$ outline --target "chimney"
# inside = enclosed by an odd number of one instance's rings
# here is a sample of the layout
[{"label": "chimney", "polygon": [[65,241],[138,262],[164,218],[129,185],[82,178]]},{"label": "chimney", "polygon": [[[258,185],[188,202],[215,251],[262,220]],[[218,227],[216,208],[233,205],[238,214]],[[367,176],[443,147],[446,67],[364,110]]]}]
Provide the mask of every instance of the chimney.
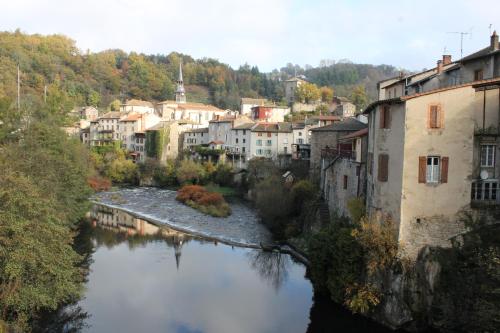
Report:
[{"label": "chimney", "polygon": [[443,66],[443,62],[442,60],[438,60],[437,62],[437,66],[436,69],[438,74],[440,74],[442,72]]},{"label": "chimney", "polygon": [[447,65],[451,63],[452,61],[451,55],[443,55],[443,57],[442,61],[443,65]]},{"label": "chimney", "polygon": [[491,36],[490,42],[490,46],[492,51],[495,51],[499,49],[499,38],[496,32],[495,30]]}]

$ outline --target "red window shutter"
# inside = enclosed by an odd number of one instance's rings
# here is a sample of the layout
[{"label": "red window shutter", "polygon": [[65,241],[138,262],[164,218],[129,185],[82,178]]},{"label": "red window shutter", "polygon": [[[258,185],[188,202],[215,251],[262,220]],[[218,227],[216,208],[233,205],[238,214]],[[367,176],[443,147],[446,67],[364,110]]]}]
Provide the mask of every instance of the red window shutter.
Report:
[{"label": "red window shutter", "polygon": [[448,179],[448,173],[449,161],[449,157],[442,157],[441,160],[441,183],[447,183]]},{"label": "red window shutter", "polygon": [[419,157],[418,176],[418,183],[426,183],[426,177],[427,159],[425,156],[421,156]]},{"label": "red window shutter", "polygon": [[389,156],[385,154],[380,154],[378,160],[378,180],[382,182],[386,182],[388,179],[388,162]]}]

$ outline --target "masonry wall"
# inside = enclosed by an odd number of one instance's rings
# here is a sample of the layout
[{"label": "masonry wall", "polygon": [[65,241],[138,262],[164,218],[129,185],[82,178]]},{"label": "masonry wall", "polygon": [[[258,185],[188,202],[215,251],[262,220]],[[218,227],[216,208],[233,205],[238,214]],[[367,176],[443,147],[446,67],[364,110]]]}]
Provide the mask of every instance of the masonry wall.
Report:
[{"label": "masonry wall", "polygon": [[[401,206],[400,241],[405,247],[407,254],[411,257],[416,257],[419,249],[425,245],[433,245],[446,247],[451,245],[449,238],[464,230],[456,214],[469,206],[471,198],[471,187],[473,159],[474,125],[474,107],[475,93],[473,87],[464,87],[411,99],[406,102],[406,133],[404,139],[403,189],[401,195],[402,199]],[[418,182],[419,156],[449,156],[448,179],[446,183],[431,184]],[[431,104],[440,104],[444,117],[443,129],[429,129],[427,112]]]},{"label": "masonry wall", "polygon": [[[371,167],[371,171],[367,175],[367,211],[370,215],[381,216],[379,215],[389,216],[395,223],[397,229],[395,233],[399,233],[400,219],[400,213],[402,194],[402,176],[404,153],[405,119],[405,109],[404,104],[394,104],[390,106],[391,118],[391,124],[389,129],[380,129],[380,111],[383,106],[379,106],[369,114],[369,134],[368,153],[370,157],[367,162]],[[386,154],[389,156],[388,165],[388,178],[386,182],[382,182],[378,180],[378,159],[380,154]]]},{"label": "masonry wall", "polygon": [[[334,212],[340,216],[350,216],[347,205],[350,200],[359,197],[364,197],[365,194],[366,174],[365,164],[360,163],[347,159],[338,159],[325,173],[324,195],[329,207],[330,212]],[[344,176],[347,176],[347,188],[344,188]]]}]

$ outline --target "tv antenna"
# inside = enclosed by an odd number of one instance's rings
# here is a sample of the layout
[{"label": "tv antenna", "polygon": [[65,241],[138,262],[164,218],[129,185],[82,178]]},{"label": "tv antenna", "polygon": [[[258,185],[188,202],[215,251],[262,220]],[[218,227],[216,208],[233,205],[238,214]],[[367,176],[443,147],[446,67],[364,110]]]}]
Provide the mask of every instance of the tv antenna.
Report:
[{"label": "tv antenna", "polygon": [[472,35],[472,33],[470,32],[448,32],[448,34],[460,34],[460,59],[464,58],[463,57],[463,39],[465,35]]},{"label": "tv antenna", "polygon": [[489,34],[491,37],[491,34],[492,24],[490,23],[488,27],[489,29]]}]

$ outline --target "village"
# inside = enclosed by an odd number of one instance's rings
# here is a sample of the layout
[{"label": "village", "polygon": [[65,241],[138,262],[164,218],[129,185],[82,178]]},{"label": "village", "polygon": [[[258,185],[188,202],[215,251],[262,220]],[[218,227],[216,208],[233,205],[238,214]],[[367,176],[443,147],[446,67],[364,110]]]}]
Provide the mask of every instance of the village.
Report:
[{"label": "village", "polygon": [[[399,244],[404,244],[405,254],[413,259],[424,246],[451,246],[451,241],[466,230],[458,215],[471,209],[476,213],[499,203],[499,181],[500,165],[496,160],[500,122],[500,52],[498,36],[494,31],[488,46],[455,62],[446,53],[437,62],[436,66],[423,72],[400,75],[377,83],[378,99],[363,110],[359,110],[346,98],[334,96],[319,114],[313,112],[321,101],[305,103],[296,100],[295,92],[303,84],[310,84],[305,77],[293,77],[283,82],[288,106],[277,105],[265,99],[242,98],[240,110],[223,110],[211,105],[190,102],[184,87],[181,63],[174,99],[156,103],[132,99],[124,102],[118,111],[102,114],[94,107],[88,106],[75,110],[81,119],[75,128],[68,128],[90,147],[118,144],[128,152],[128,158],[140,163],[151,158],[163,162],[185,156],[189,158],[229,164],[236,173],[246,169],[251,159],[270,159],[283,170],[295,163],[306,164],[311,179],[318,185],[331,213],[349,217],[348,202],[355,198],[361,199],[369,215],[389,218],[396,224]],[[305,116],[298,120],[297,113]]]}]

